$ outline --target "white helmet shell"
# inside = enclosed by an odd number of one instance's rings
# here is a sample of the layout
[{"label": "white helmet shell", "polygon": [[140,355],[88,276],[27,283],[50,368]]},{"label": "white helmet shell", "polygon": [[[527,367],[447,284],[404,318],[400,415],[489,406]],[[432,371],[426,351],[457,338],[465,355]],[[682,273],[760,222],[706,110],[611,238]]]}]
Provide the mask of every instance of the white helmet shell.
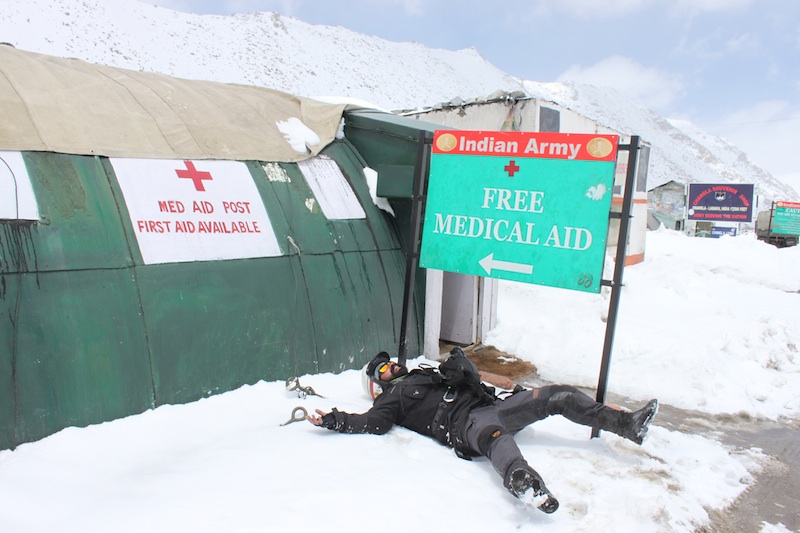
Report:
[{"label": "white helmet shell", "polygon": [[383,391],[382,386],[378,383],[377,383],[367,375],[367,367],[369,362],[362,367],[361,371],[362,385],[365,392],[371,400],[375,400]]}]

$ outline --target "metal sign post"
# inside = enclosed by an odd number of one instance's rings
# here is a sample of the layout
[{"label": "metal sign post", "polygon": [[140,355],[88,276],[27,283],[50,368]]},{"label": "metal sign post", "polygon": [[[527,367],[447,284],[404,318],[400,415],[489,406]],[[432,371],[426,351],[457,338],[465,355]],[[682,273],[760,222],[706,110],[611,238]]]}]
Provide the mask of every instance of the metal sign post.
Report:
[{"label": "metal sign post", "polygon": [[[623,276],[633,200],[634,185],[636,177],[639,145],[640,140],[638,136],[632,136],[629,145],[620,145],[619,150],[629,150],[628,165],[625,184],[622,209],[620,215],[620,222],[613,279],[611,281],[603,280],[603,285],[611,287],[611,293],[602,361],[597,390],[596,402],[604,403],[607,389],[607,385],[616,324],[622,287]],[[593,429],[592,438],[599,436],[599,429]]]},{"label": "metal sign post", "polygon": [[408,344],[407,331],[412,311],[416,273],[418,266],[422,217],[422,212],[425,200],[425,184],[429,172],[430,156],[430,146],[432,142],[432,136],[430,132],[420,130],[418,138],[418,151],[414,184],[412,207],[406,258],[407,259],[403,307],[400,330],[400,339],[398,351],[398,364],[406,365]]}]

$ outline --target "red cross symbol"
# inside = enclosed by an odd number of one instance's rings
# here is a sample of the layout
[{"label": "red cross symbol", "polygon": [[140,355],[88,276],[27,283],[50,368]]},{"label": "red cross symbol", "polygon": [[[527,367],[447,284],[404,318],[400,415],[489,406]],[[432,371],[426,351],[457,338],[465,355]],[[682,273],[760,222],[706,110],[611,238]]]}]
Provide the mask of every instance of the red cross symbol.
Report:
[{"label": "red cross symbol", "polygon": [[513,177],[515,173],[519,171],[520,169],[521,168],[516,165],[514,160],[511,160],[509,164],[510,165],[504,166],[504,170],[508,173],[509,177]]},{"label": "red cross symbol", "polygon": [[202,180],[212,180],[213,178],[209,172],[201,171],[196,170],[192,161],[184,160],[187,170],[176,169],[176,173],[179,178],[187,178],[192,180],[197,191],[206,191]]}]

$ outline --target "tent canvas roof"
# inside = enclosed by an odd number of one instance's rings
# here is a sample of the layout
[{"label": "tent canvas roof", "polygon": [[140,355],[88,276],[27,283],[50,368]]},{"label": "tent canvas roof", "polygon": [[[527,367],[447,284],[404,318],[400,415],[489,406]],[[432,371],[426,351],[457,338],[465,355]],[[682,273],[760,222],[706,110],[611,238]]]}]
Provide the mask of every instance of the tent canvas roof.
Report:
[{"label": "tent canvas roof", "polygon": [[[259,87],[180,79],[156,73],[140,72],[93,64],[75,59],[65,59],[18,50],[3,44],[0,48],[0,106],[3,116],[0,126],[0,150],[39,151],[140,158],[258,160],[288,162],[303,160],[315,155],[335,138],[345,106],[325,103]],[[309,131],[306,137],[320,141],[301,152],[291,144],[285,123],[297,127],[298,119]]]}]

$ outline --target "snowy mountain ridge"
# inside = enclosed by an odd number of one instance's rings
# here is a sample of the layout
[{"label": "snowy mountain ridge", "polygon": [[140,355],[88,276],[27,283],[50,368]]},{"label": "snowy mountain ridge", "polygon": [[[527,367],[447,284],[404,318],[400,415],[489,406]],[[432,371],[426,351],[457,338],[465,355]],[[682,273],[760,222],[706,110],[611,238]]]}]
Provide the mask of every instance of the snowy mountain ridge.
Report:
[{"label": "snowy mountain ridge", "polygon": [[309,24],[295,18],[264,12],[226,16],[186,14],[132,0],[4,0],[0,20],[0,40],[20,49],[62,57],[70,57],[127,69],[160,72],[178,77],[262,86],[306,97],[344,97],[370,102],[384,109],[412,109],[458,98],[483,98],[497,91],[522,91],[533,97],[550,100],[622,133],[639,135],[652,146],[648,184],[649,189],[667,181],[755,183],[764,200],[794,198],[794,191],[751,162],[740,149],[688,123],[667,120],[613,89],[570,83],[544,83],[520,80],[494,67],[473,48],[456,51],[428,48],[416,43],[391,42],[338,27]]}]

